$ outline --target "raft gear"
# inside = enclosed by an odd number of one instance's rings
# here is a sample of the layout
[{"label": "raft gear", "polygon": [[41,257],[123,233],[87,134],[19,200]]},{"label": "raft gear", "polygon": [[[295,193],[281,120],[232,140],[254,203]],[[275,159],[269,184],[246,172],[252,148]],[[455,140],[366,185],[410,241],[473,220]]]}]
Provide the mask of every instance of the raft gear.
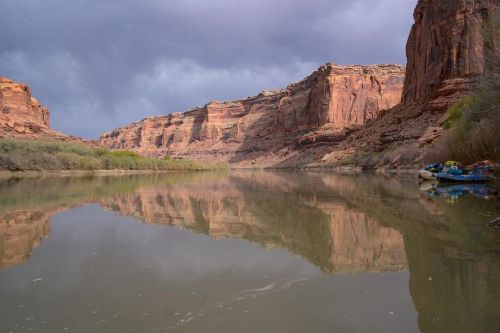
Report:
[{"label": "raft gear", "polygon": [[443,168],[443,165],[438,163],[433,163],[428,165],[424,168],[419,171],[418,176],[420,178],[424,180],[435,180],[436,178],[437,173],[441,172]]}]

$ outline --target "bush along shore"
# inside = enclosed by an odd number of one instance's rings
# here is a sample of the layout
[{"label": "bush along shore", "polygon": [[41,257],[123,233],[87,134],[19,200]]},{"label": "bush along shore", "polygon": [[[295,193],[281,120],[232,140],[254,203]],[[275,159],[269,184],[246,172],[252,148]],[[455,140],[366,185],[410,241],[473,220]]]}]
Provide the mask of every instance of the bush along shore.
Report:
[{"label": "bush along shore", "polygon": [[447,130],[444,134],[427,152],[427,161],[443,162],[447,160],[453,160],[460,161],[466,164],[488,159],[500,163],[500,31],[500,18],[492,18],[484,32],[485,39],[489,46],[489,52],[486,57],[486,73],[474,93],[455,104],[448,109],[448,119],[444,125]]},{"label": "bush along shore", "polygon": [[131,151],[113,151],[99,147],[90,147],[83,144],[54,141],[23,140],[15,139],[0,139],[0,171],[15,172],[54,172],[67,170],[82,171],[112,170],[141,171],[193,171],[227,169],[227,165],[223,163],[213,163],[173,159],[168,156],[162,159],[156,159],[143,156]]}]

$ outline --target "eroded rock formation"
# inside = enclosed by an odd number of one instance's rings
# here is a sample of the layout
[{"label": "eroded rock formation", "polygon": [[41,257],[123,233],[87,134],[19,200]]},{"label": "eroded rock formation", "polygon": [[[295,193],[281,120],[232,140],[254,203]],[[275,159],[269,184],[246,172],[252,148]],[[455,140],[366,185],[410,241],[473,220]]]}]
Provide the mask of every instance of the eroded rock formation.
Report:
[{"label": "eroded rock formation", "polygon": [[47,107],[42,106],[38,100],[32,96],[31,90],[28,85],[16,82],[8,78],[0,76],[0,138],[6,137],[10,138],[33,139],[72,141],[86,143],[90,144],[91,142],[50,129],[50,114]]},{"label": "eroded rock formation", "polygon": [[38,100],[31,96],[31,90],[27,85],[15,82],[5,77],[0,77],[0,110],[1,112],[0,121],[15,123],[16,122],[31,122],[45,127],[49,127],[49,113],[47,108],[41,106]]},{"label": "eroded rock formation", "polygon": [[236,163],[254,161],[263,155],[268,165],[280,161],[286,153],[283,149],[292,149],[322,142],[339,142],[348,133],[372,119],[376,118],[381,110],[387,109],[399,103],[404,79],[405,68],[395,65],[359,66],[339,66],[327,64],[302,81],[295,83],[280,91],[265,91],[256,96],[241,100],[228,102],[212,102],[204,106],[187,112],[149,118],[102,135],[100,139],[100,143],[114,149],[133,149],[145,154],[156,156],[171,155],[175,157],[182,157],[209,160],[222,160]]},{"label": "eroded rock formation", "polygon": [[485,72],[485,57],[488,52],[484,35],[485,23],[488,18],[492,17],[499,6],[499,1],[483,0],[420,0],[414,12],[415,23],[412,28],[407,45],[408,71],[402,100],[404,104],[428,102],[434,100],[427,108],[441,110],[449,105],[455,99],[461,97],[473,87],[474,80]]},{"label": "eroded rock formation", "polygon": [[[500,16],[500,2],[487,0],[420,0],[414,12],[415,21],[407,45],[408,64],[402,99],[402,103],[384,113],[384,117],[380,117],[349,137],[322,158],[320,163],[330,163],[345,159],[364,151],[380,152],[403,145],[414,145],[416,150],[419,150],[418,145],[427,144],[438,138],[442,131],[440,127],[446,119],[446,111],[448,107],[469,94],[486,70],[486,60],[492,49],[485,37],[484,32],[490,18]],[[394,163],[389,163],[388,168],[399,168],[401,163],[396,155]],[[409,163],[415,163],[415,158],[411,158]],[[429,136],[429,132],[437,135]]]}]

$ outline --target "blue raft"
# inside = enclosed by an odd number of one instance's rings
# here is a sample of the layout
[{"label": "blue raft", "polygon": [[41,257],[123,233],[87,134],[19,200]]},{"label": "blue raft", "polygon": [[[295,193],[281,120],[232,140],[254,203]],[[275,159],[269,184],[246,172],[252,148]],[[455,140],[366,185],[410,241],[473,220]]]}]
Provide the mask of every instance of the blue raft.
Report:
[{"label": "blue raft", "polygon": [[495,178],[494,176],[483,174],[478,173],[464,174],[454,174],[447,172],[438,173],[436,177],[438,181],[443,182],[464,182],[473,183],[486,182],[494,180]]}]

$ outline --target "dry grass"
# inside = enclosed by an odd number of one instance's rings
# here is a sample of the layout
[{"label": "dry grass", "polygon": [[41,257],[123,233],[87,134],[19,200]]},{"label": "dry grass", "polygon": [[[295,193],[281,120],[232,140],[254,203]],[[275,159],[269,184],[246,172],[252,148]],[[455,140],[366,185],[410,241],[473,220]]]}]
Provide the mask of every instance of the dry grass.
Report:
[{"label": "dry grass", "polygon": [[84,145],[52,141],[43,141],[8,139],[0,139],[0,170],[13,171],[47,171],[70,170],[182,170],[211,170],[228,168],[224,163],[208,163],[186,160],[177,160],[167,157],[162,160],[145,157],[131,151],[112,151],[102,148],[93,148]]}]

